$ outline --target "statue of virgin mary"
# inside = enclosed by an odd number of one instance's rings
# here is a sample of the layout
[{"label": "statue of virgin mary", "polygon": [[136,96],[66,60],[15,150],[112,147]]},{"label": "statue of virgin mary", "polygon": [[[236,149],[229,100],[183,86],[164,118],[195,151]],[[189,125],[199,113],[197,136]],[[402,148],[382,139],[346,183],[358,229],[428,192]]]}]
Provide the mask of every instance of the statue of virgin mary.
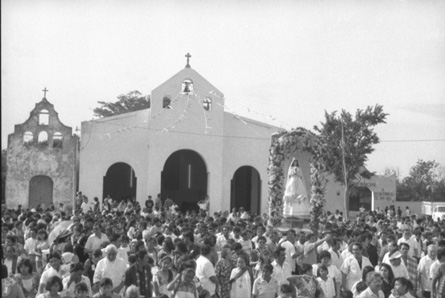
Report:
[{"label": "statue of virgin mary", "polygon": [[293,158],[288,170],[288,173],[286,187],[283,199],[284,204],[283,213],[283,217],[308,217],[310,214],[310,205],[308,195],[304,181],[303,175],[297,159]]}]

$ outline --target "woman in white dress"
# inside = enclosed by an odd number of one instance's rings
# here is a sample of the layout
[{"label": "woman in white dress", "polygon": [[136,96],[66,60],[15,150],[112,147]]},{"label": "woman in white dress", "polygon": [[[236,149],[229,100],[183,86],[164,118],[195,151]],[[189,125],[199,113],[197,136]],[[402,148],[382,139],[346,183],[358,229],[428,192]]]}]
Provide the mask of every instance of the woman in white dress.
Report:
[{"label": "woman in white dress", "polygon": [[250,272],[246,264],[246,260],[242,257],[237,258],[237,267],[233,269],[230,276],[231,288],[230,294],[230,298],[242,298],[251,297],[252,280]]},{"label": "woman in white dress", "polygon": [[303,175],[297,159],[293,158],[288,171],[288,178],[284,195],[283,199],[284,203],[284,208],[283,212],[284,217],[289,217],[310,216],[310,205],[306,188]]}]

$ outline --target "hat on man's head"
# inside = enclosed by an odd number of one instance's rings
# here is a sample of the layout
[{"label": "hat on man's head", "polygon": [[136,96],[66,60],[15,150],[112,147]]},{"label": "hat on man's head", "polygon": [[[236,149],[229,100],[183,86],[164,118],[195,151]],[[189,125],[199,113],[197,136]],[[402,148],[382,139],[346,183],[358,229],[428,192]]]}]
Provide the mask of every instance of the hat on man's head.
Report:
[{"label": "hat on man's head", "polygon": [[62,254],[62,257],[65,264],[71,263],[73,259],[74,255],[74,254],[70,252],[66,252]]},{"label": "hat on man's head", "polygon": [[402,254],[398,251],[396,251],[396,252],[392,254],[389,258],[389,260],[392,260],[397,259],[402,257]]}]

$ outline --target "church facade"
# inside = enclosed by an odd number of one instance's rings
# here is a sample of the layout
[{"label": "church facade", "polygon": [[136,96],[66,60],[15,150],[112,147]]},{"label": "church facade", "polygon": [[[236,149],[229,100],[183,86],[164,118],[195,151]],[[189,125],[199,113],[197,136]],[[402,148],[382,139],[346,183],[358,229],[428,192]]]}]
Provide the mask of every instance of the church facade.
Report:
[{"label": "church facade", "polygon": [[[208,196],[210,200],[210,212],[229,210],[240,207],[257,214],[268,213],[268,178],[269,151],[272,137],[280,128],[236,115],[227,111],[223,93],[187,64],[186,67],[151,92],[149,109],[83,122],[81,126],[81,141],[72,133],[72,129],[61,122],[52,104],[44,97],[31,112],[27,121],[22,124],[15,125],[14,133],[8,136],[6,195],[7,208],[15,208],[20,204],[25,207],[34,208],[40,204],[59,204],[72,205],[76,191],[80,191],[89,198],[97,197],[101,199],[109,196],[118,201],[129,198],[136,198],[142,206],[149,195],[155,198],[159,193],[164,200],[169,196],[183,211],[198,209],[198,202]],[[360,181],[358,185],[361,189],[350,198],[350,209],[356,212],[362,204],[368,210],[393,204],[395,200],[395,177],[375,176],[369,180]],[[327,176],[325,211],[343,210],[343,187],[334,181],[332,174]],[[311,190],[309,153],[297,151],[291,155],[299,161],[303,177],[302,181],[307,190]],[[285,164],[285,169],[289,169],[290,159]]]},{"label": "church facade", "polygon": [[6,187],[5,191],[6,197],[6,204],[8,208],[15,208],[19,205],[25,207],[34,208],[40,205],[45,208],[52,204],[57,204],[71,205],[77,186],[78,164],[78,146],[79,140],[77,136],[72,134],[72,128],[64,125],[60,120],[52,104],[45,97],[36,104],[29,117],[24,123],[15,125],[14,132],[8,136]]},{"label": "church facade", "polygon": [[267,170],[271,135],[280,128],[229,113],[225,108],[224,95],[214,86],[187,64],[187,66],[151,92],[151,105],[149,109],[83,122],[81,126],[82,143],[80,147],[80,178],[79,191],[90,198],[95,197],[103,198],[109,195],[117,200],[134,196],[142,205],[150,194],[154,198],[159,193],[164,200],[170,196],[183,211],[199,208],[197,203],[208,195],[210,199],[210,212],[242,207],[255,213],[267,213]]}]

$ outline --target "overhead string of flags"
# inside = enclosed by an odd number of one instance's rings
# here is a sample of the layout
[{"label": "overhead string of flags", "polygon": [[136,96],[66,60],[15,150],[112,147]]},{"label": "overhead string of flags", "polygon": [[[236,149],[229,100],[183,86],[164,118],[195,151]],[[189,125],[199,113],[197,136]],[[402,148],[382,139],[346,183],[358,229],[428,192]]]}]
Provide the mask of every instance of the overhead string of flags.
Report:
[{"label": "overhead string of flags", "polygon": [[190,107],[192,106],[192,102],[190,98],[190,94],[191,93],[187,94],[187,102],[185,107],[183,111],[179,117],[170,125],[164,128],[156,134],[164,133],[168,132],[173,129],[185,119],[189,113]]},{"label": "overhead string of flags", "polygon": [[[203,103],[206,97],[195,92],[191,92],[187,94],[180,92],[171,100],[170,99],[169,108],[160,109],[156,114],[149,116],[152,121],[171,109],[175,109],[179,100],[185,98],[186,96],[187,102],[184,109],[179,117],[170,124],[161,129],[149,127],[147,120],[129,125],[107,121],[107,124],[120,127],[118,129],[104,133],[100,133],[94,132],[96,121],[101,122],[105,120],[104,118],[92,121],[91,130],[88,141],[79,149],[83,150],[89,142],[90,137],[93,135],[99,135],[99,139],[107,138],[111,139],[115,135],[131,131],[137,129],[154,130],[159,134],[171,132],[189,116],[191,107],[196,103],[202,109],[204,133],[202,134],[210,136],[221,136],[219,135],[211,134],[212,129],[215,124],[210,112],[205,110],[203,107]],[[216,105],[220,106],[226,111],[233,115],[233,117],[248,127],[257,137],[250,137],[253,139],[265,139],[257,130],[244,119],[241,115],[225,104],[216,101],[212,101],[212,105],[216,104]],[[257,112],[250,108],[244,107],[247,112],[262,118],[264,122],[268,122],[273,121],[278,123],[281,128],[284,126],[290,127],[290,125],[286,123],[280,123],[276,117]],[[224,99],[223,95],[216,91],[211,91],[208,93],[223,100]],[[201,134],[199,133],[174,131],[175,133],[194,134]],[[132,118],[136,119],[136,113]],[[230,137],[232,136],[226,135],[223,137]]]}]

